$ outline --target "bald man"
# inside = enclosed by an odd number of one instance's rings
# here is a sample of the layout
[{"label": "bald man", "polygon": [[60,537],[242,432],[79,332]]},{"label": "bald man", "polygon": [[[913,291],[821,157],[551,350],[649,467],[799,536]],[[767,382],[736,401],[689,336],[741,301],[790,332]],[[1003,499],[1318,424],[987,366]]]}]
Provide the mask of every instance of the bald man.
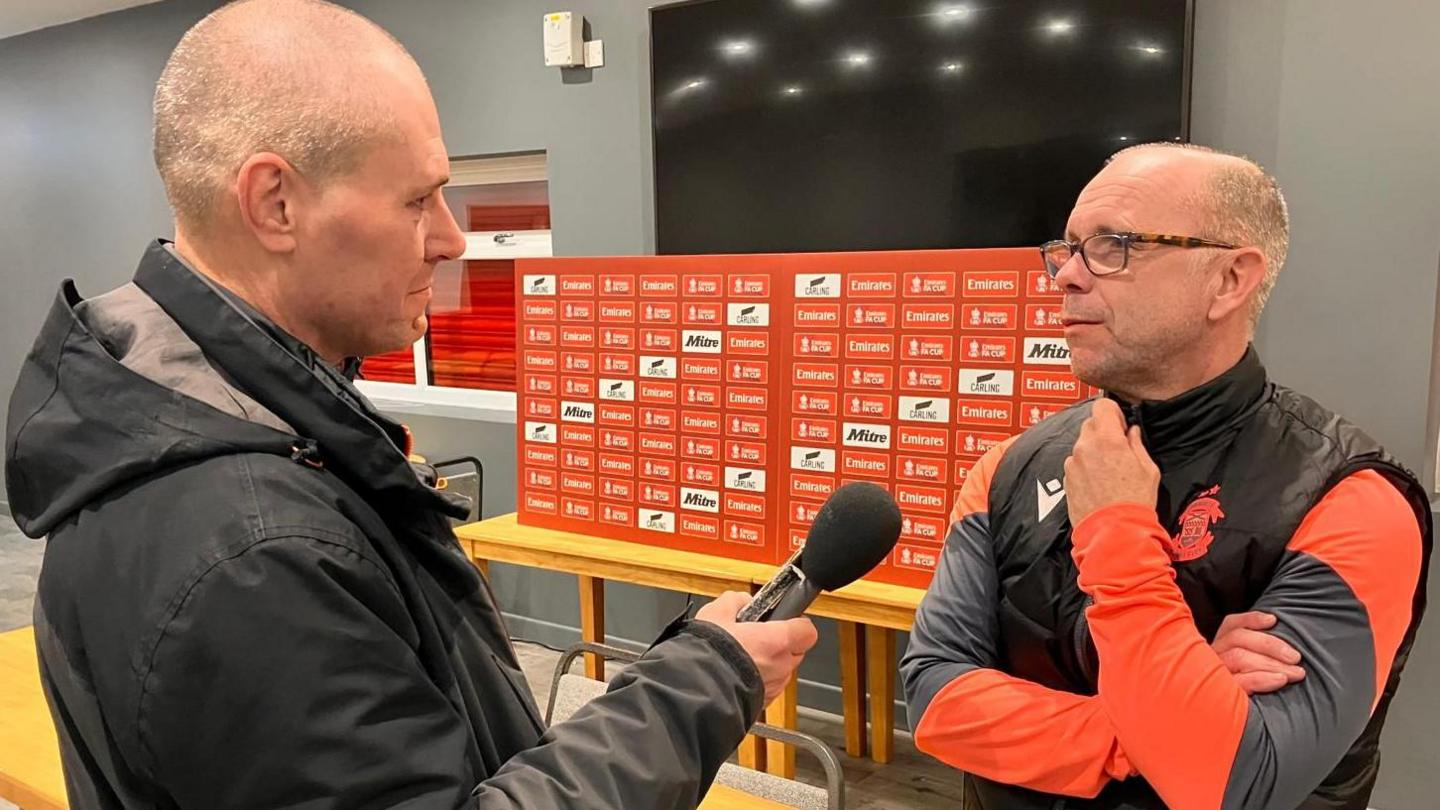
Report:
[{"label": "bald man", "polygon": [[979,461],[964,484],[936,576],[920,607],[902,668],[916,746],[968,773],[966,807],[986,810],[1160,808],[1181,810],[1365,808],[1378,771],[1380,730],[1421,617],[1432,530],[1428,499],[1414,478],[1364,433],[1313,401],[1270,381],[1249,341],[1285,257],[1289,232],[1285,204],[1276,182],[1250,161],[1197,147],[1155,144],[1122,151],[1081,191],[1064,238],[1041,246],[1048,272],[1063,291],[1065,333],[1075,374],[1108,394],[1062,412],[998,447]]},{"label": "bald man", "polygon": [[345,376],[359,356],[403,348],[423,335],[436,263],[460,256],[465,241],[441,194],[449,166],[435,107],[417,65],[391,37],[358,15],[314,0],[253,0],[223,7],[185,34],[162,72],[155,96],[155,159],[175,214],[175,241],[150,244],[130,285],[87,300],[65,283],[14,388],[7,426],[6,484],[15,520],[32,536],[49,535],[34,616],[43,678],[58,731],[70,803],[75,808],[694,808],[765,703],[781,690],[816,637],[808,620],[741,625],[734,618],[749,597],[730,593],[667,629],[647,653],[570,721],[545,729],[519,667],[494,596],[459,548],[446,518],[464,516],[469,504],[436,488],[434,470],[409,464],[409,432],[374,409]]}]

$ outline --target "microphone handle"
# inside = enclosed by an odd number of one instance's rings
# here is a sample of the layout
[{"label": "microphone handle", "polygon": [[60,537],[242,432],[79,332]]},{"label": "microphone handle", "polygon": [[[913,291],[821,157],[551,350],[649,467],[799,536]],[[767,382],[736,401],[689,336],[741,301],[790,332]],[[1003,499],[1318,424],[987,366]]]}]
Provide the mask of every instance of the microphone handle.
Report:
[{"label": "microphone handle", "polygon": [[764,621],[768,619],[773,609],[791,588],[804,582],[804,576],[792,562],[787,562],[737,615],[737,621],[744,622]]},{"label": "microphone handle", "polygon": [[780,621],[801,616],[817,597],[821,590],[813,581],[807,578],[802,580],[786,590],[766,619],[773,621]]}]

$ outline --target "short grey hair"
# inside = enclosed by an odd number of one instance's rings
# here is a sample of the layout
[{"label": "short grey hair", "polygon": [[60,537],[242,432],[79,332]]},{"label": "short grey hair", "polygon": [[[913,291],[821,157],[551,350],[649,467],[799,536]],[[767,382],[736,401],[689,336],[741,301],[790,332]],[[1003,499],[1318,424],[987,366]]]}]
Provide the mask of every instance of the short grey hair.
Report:
[{"label": "short grey hair", "polygon": [[374,47],[392,47],[409,58],[400,42],[362,15],[321,0],[238,0],[211,13],[185,32],[160,75],[154,98],[154,159],[177,222],[200,233],[211,225],[220,196],[246,159],[259,152],[276,152],[314,183],[354,170],[367,148],[394,131],[392,114],[353,82],[354,70],[374,60]]},{"label": "short grey hair", "polygon": [[1235,158],[1239,163],[1228,161],[1212,173],[1204,189],[1187,202],[1200,216],[1204,233],[1194,235],[1239,245],[1257,247],[1266,258],[1267,272],[1255,294],[1250,314],[1252,328],[1256,323],[1273,290],[1288,253],[1289,235],[1288,207],[1278,181],[1257,162],[1241,154],[1226,152],[1197,144],[1168,142],[1156,142],[1133,146],[1116,152],[1106,163],[1135,150],[1161,148],[1188,150]]}]

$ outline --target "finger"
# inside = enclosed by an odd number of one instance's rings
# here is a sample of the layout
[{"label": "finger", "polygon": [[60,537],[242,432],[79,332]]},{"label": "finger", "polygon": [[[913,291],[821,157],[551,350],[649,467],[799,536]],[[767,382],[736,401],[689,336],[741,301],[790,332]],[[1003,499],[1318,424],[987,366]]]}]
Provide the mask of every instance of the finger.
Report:
[{"label": "finger", "polygon": [[1222,662],[1233,675],[1245,673],[1264,672],[1282,675],[1290,682],[1297,681],[1305,677],[1302,669],[1245,649],[1235,648],[1221,655]]},{"label": "finger", "polygon": [[750,600],[750,594],[739,591],[727,591],[700,608],[696,614],[696,619],[704,621],[719,622],[733,622],[739,612]]},{"label": "finger", "polygon": [[1241,648],[1287,664],[1295,665],[1301,663],[1301,653],[1279,637],[1267,633],[1246,629],[1240,629],[1233,632],[1228,640],[1231,646]]},{"label": "finger", "polygon": [[1289,681],[1282,675],[1266,672],[1251,672],[1235,676],[1235,681],[1248,695],[1263,694],[1274,692],[1288,685]]},{"label": "finger", "polygon": [[765,684],[767,695],[777,696],[783,693],[792,681],[801,659],[798,655],[794,657],[787,657],[783,660],[778,659],[774,662],[777,667]]},{"label": "finger", "polygon": [[1225,617],[1217,631],[1212,645],[1218,653],[1235,645],[1230,637],[1236,630],[1247,629],[1260,631],[1269,630],[1276,622],[1274,615],[1259,611],[1250,611],[1243,613],[1231,614]]},{"label": "finger", "polygon": [[1219,634],[1223,634],[1237,629],[1246,629],[1259,631],[1268,630],[1276,624],[1276,617],[1272,614],[1261,611],[1250,611],[1229,615],[1223,620]]},{"label": "finger", "polygon": [[791,655],[801,656],[813,647],[818,639],[818,633],[814,625],[809,619],[801,617],[784,621],[783,624],[786,630],[787,642],[787,648]]},{"label": "finger", "polygon": [[1144,445],[1143,438],[1139,425],[1129,427],[1126,436],[1131,450],[1138,459],[1148,464],[1153,463]]},{"label": "finger", "polygon": [[1097,430],[1107,434],[1124,434],[1126,426],[1125,419],[1122,409],[1116,402],[1107,398],[1103,398],[1095,400],[1091,413],[1091,418],[1095,423]]},{"label": "finger", "polygon": [[743,604],[748,602],[752,598],[753,594],[747,591],[731,590],[723,591],[715,600],[726,603],[733,602]]}]

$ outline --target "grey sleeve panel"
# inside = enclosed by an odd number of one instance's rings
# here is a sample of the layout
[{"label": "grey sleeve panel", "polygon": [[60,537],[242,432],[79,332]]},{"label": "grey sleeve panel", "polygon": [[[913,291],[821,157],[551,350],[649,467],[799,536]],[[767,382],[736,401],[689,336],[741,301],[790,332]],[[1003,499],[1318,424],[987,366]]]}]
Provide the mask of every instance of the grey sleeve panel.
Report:
[{"label": "grey sleeve panel", "polygon": [[1223,810],[1289,810],[1300,805],[1336,766],[1367,725],[1375,697],[1376,658],[1374,638],[1366,608],[1345,581],[1324,562],[1303,552],[1287,552],[1274,579],[1252,609],[1274,613],[1278,622],[1270,632],[1300,651],[1306,678],[1271,694],[1251,696],[1245,727],[1226,788]]},{"label": "grey sleeve panel", "polygon": [[975,512],[952,526],[932,582],[920,604],[908,644],[900,666],[912,730],[917,727],[929,703],[942,688],[959,676],[974,669],[994,667],[996,661],[998,578],[987,514]]}]

